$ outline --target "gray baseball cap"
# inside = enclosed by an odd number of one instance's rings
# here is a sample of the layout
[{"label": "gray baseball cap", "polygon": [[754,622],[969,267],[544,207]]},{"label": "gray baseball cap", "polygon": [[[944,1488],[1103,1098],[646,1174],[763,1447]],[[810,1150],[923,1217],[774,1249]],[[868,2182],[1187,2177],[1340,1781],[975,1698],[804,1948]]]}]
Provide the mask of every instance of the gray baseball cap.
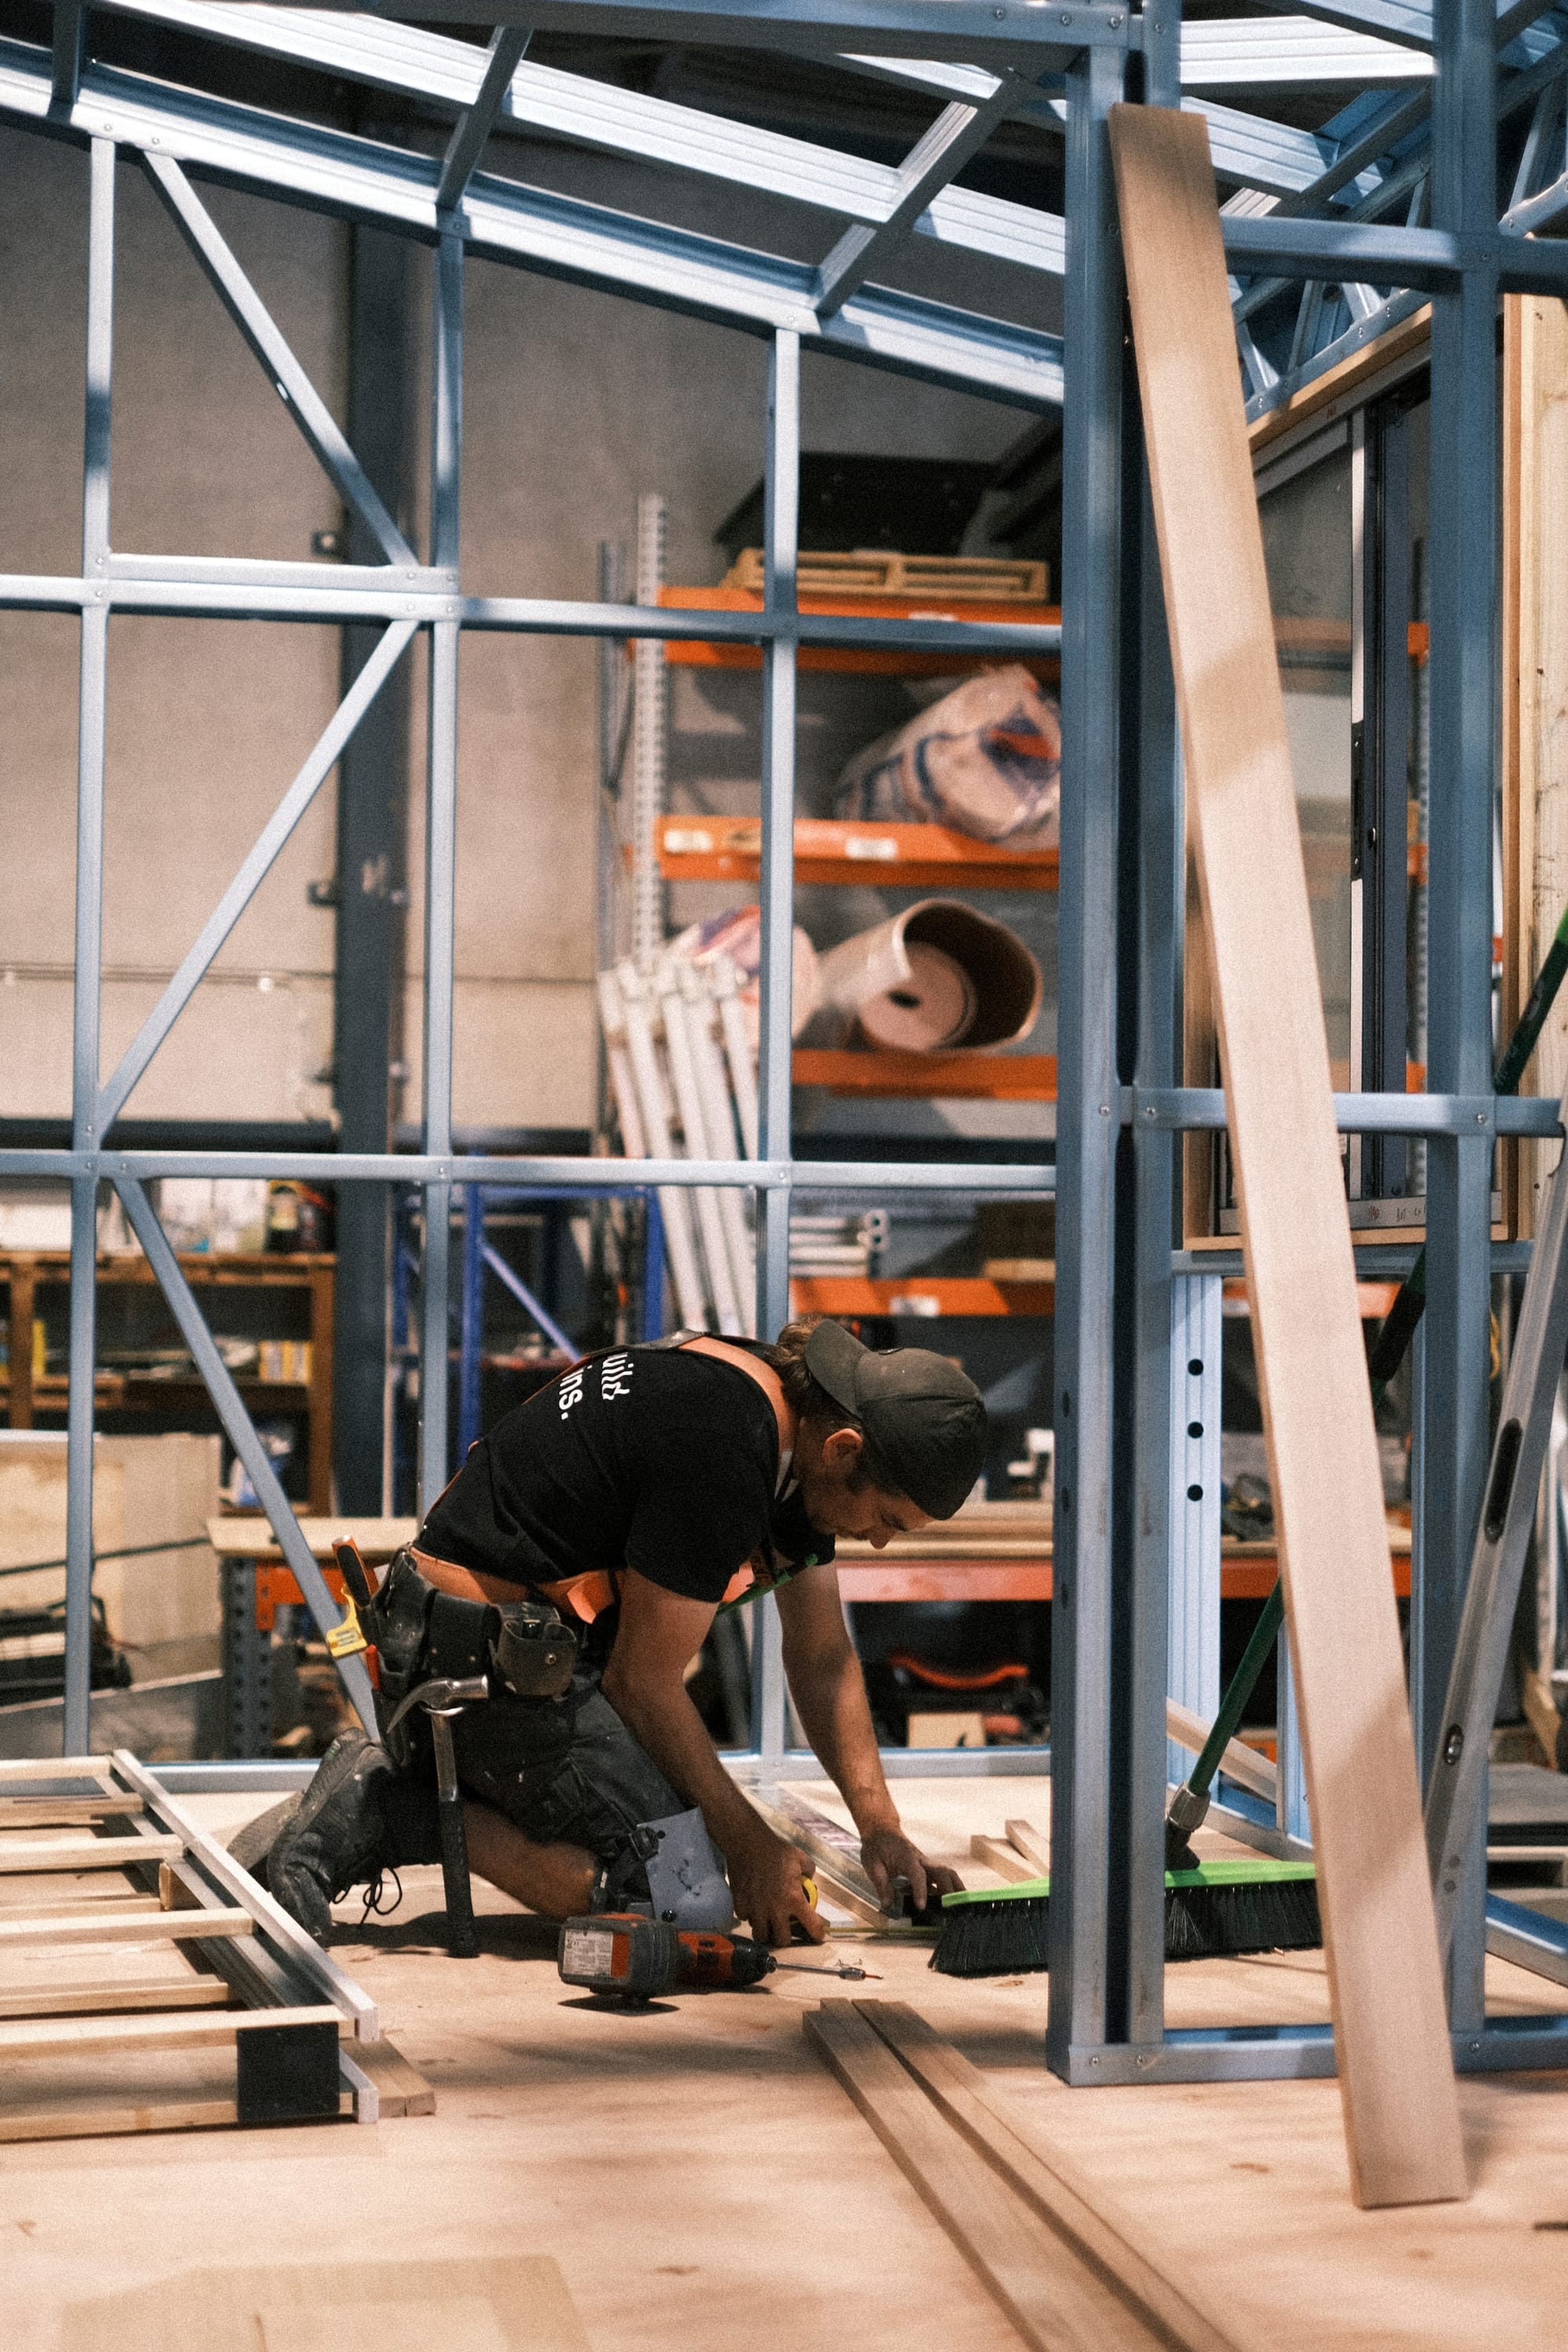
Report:
[{"label": "gray baseball cap", "polygon": [[826,1320],[813,1330],[805,1351],[807,1370],[832,1399],[858,1419],[877,1453],[895,1476],[899,1489],[932,1519],[951,1518],[971,1492],[983,1468],[988,1439],[987,1419],[980,1391],[956,1365],[934,1351],[909,1347],[877,1352],[867,1348],[841,1324]]}]

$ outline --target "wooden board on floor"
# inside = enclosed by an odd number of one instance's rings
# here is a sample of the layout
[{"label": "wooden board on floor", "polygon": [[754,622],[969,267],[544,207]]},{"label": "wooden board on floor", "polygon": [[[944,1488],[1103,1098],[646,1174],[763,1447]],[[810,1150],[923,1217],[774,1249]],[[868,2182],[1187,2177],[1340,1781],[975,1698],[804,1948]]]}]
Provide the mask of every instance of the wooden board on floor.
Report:
[{"label": "wooden board on floor", "polygon": [[[447,2306],[476,2299],[487,2308],[507,2352],[590,2352],[589,2343],[556,2261],[548,2255],[490,2257],[477,2252],[458,2258],[340,2263],[295,2263],[282,2248],[274,2263],[240,2269],[190,2269],[129,2290],[75,2303],[67,2308],[59,2338],[60,2352],[258,2352],[258,2344],[289,2340],[287,2314],[334,2314],[343,2331],[331,2340],[347,2347],[379,2340],[345,2321],[345,2315]],[[463,2338],[440,2332],[426,2338],[432,2352]]]},{"label": "wooden board on floor", "polygon": [[1113,2345],[1119,2352],[1169,2352],[1170,2338],[1147,2326],[1075,2247],[1040,2227],[1037,2216],[1006,2189],[987,2159],[952,2128],[914,2078],[849,2001],[831,2000],[803,2016],[805,2034],[914,2188],[1009,2317],[1026,2344],[1041,2352],[1094,2352]]},{"label": "wooden board on floor", "polygon": [[971,1837],[970,1856],[993,1870],[1008,1884],[1023,1884],[1037,1878],[1041,1874],[1036,1864],[1026,1860],[1009,1842],[976,1832]]},{"label": "wooden board on floor", "polygon": [[106,1793],[99,1797],[5,1798],[0,1794],[0,1830],[87,1826],[112,1818],[136,1818],[143,1811],[143,1801],[139,1794],[111,1795]]},{"label": "wooden board on floor", "polygon": [[74,1916],[41,1912],[13,1917],[0,1911],[0,1948],[121,1941],[160,1941],[244,1937],[253,1934],[255,1923],[250,1914],[237,1907],[214,1908],[199,1912],[163,1912],[153,1901],[152,1907],[142,1910],[138,1904],[149,1898],[132,1898],[111,1908],[88,1910]]},{"label": "wooden board on floor", "polygon": [[1112,110],[1110,126],[1187,782],[1189,820],[1206,920],[1231,1147],[1312,1814],[1352,2190],[1359,2204],[1398,2204],[1465,2196],[1467,2185],[1408,1711],[1311,924],[1206,127],[1197,115],[1128,105]]},{"label": "wooden board on floor", "polygon": [[1026,1818],[1009,1818],[1005,1825],[1006,1838],[1011,1847],[1040,1874],[1048,1875],[1050,1869],[1049,1840]]},{"label": "wooden board on floor", "polygon": [[96,1981],[71,1986],[41,1988],[0,1988],[0,2020],[72,2016],[95,2017],[135,2012],[225,2009],[233,2000],[231,1989],[223,1979],[194,1976],[185,1980]]},{"label": "wooden board on floor", "polygon": [[173,1836],[152,1834],[138,1837],[82,1835],[78,1837],[0,1839],[0,1875],[31,1874],[120,1869],[163,1859],[175,1859],[184,1852],[182,1841]]},{"label": "wooden board on floor", "polygon": [[299,2026],[330,2024],[341,2034],[348,2032],[351,2023],[336,2007],[319,2005],[244,2011],[226,2009],[219,2015],[199,2013],[100,2015],[0,2022],[0,2063],[29,2058],[78,2056],[98,2049],[119,2054],[127,2052],[205,2049],[234,2044],[242,2033],[286,2031]]},{"label": "wooden board on floor", "polygon": [[435,2114],[437,2102],[434,2088],[422,2074],[384,2036],[374,2042],[356,2042],[349,2053],[356,2066],[374,2082],[379,2096],[381,2118],[385,2119]]},{"label": "wooden board on floor", "polygon": [[1058,2158],[1048,2159],[1026,2139],[986,2078],[913,2011],[899,2001],[859,2001],[853,2005],[918,2082],[946,2120],[1041,2221],[1105,2276],[1138,2318],[1189,2352],[1235,2352],[1235,2341],[1196,2302],[1185,2281],[1172,2274],[1171,2266],[1152,2258],[1134,2225]]}]

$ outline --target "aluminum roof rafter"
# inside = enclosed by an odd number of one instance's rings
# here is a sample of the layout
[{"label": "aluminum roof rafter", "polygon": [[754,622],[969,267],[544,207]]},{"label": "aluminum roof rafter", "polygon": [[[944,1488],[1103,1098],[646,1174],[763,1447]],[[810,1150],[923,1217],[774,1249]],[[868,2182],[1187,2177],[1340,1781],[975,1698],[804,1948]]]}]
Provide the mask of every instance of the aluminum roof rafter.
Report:
[{"label": "aluminum roof rafter", "polygon": [[[1031,407],[1051,406],[1060,400],[1060,346],[1058,338],[884,289],[862,287],[830,317],[816,317],[815,268],[477,173],[456,218],[468,251],[757,332],[789,327],[811,345]],[[0,41],[0,111],[39,129],[113,139],[126,147],[170,155],[189,172],[399,229],[434,244],[441,232],[436,200],[440,166],[428,157],[89,65],[76,107],[66,122],[50,115],[47,53]]]},{"label": "aluminum roof rafter", "polygon": [[[983,141],[986,126],[1011,114],[1059,131],[1063,102],[1011,70],[859,54],[838,60],[948,98],[948,109],[900,170],[550,68],[521,62],[506,81],[497,122],[734,182],[837,214],[851,223],[817,272],[777,264],[772,284],[811,307],[821,334],[856,301],[860,283],[906,233],[931,236],[1059,276],[1065,262],[1065,223],[1044,211],[938,183]],[[1335,79],[1361,56],[1394,90],[1381,100],[1368,91],[1321,133],[1308,132],[1202,98],[1183,100],[1205,119],[1217,173],[1235,185],[1230,219],[1327,212],[1371,222],[1407,193],[1406,228],[1424,226],[1424,171],[1413,153],[1430,116],[1430,60],[1418,50],[1298,15],[1205,22],[1183,36],[1187,80],[1282,73],[1292,58]],[[110,0],[119,10],[457,107],[471,124],[481,85],[506,78],[468,42],[342,12],[227,5],[210,0]],[[1408,284],[1308,282],[1300,291],[1286,349],[1271,328],[1272,357],[1250,319],[1278,306],[1291,279],[1283,267],[1237,286],[1238,346],[1258,407],[1317,364],[1321,350],[1352,347],[1411,306]],[[723,295],[702,268],[713,248],[663,234],[662,273],[651,268],[660,232],[642,222],[622,241],[617,275]],[[1500,47],[1521,48],[1531,61],[1515,86],[1556,70],[1555,30],[1537,24],[1531,0],[1512,0],[1496,15]],[[534,266],[549,267],[560,205],[507,180],[486,180],[473,193],[532,208]],[[881,321],[883,350],[898,363],[930,320],[905,305]],[[1531,212],[1507,229],[1554,216],[1558,197],[1530,185]],[[766,257],[744,256],[745,292],[754,299]],[[1237,228],[1231,244],[1243,268],[1258,241]],[[1413,273],[1433,257],[1412,253]]]},{"label": "aluminum roof rafter", "polygon": [[[597,150],[728,181],[875,227],[886,225],[903,198],[898,168],[527,60],[513,72],[497,115],[497,126],[563,139]],[[477,101],[480,80],[479,54],[468,44],[413,26],[377,24],[337,12],[224,5],[222,0],[113,0],[113,12],[154,21],[396,92],[410,100],[466,110]],[[1026,206],[975,192],[942,186],[909,226],[914,233],[1060,275],[1063,225]],[[1022,79],[945,70],[942,93],[963,104],[1016,113],[1037,93]],[[1044,126],[1059,132],[1056,116]]]}]

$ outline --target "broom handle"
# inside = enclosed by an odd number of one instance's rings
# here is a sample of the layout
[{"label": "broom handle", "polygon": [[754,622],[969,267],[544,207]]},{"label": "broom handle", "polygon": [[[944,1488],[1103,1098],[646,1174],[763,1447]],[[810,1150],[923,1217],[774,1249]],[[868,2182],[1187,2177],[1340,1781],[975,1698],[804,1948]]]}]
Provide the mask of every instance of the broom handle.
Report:
[{"label": "broom handle", "polygon": [[1212,1728],[1186,1784],[1195,1795],[1206,1797],[1229,1741],[1233,1738],[1260,1674],[1270,1654],[1282,1622],[1284,1607],[1282,1583],[1277,1582],[1268,1597],[1240,1663],[1224,1696]]},{"label": "broom handle", "polygon": [[[1278,1581],[1268,1596],[1187,1785],[1196,1795],[1206,1795],[1280,1629],[1284,1612],[1282,1585]],[[1568,970],[1568,910],[1566,907],[1520,1022],[1494,1072],[1494,1092],[1500,1096],[1514,1094]],[[1423,1245],[1378,1332],[1368,1358],[1374,1407],[1381,1402],[1388,1383],[1401,1365],[1425,1308],[1426,1251]]]}]

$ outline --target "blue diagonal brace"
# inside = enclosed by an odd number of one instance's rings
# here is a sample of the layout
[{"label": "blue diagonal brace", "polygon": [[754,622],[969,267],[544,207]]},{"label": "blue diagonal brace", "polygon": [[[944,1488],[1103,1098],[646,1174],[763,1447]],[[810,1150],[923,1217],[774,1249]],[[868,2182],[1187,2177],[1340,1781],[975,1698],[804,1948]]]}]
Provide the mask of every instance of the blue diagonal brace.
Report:
[{"label": "blue diagonal brace", "polygon": [[[342,1612],[334,1601],[167,1238],[140,1181],[118,1174],[112,1179],[129,1219],[205,1383],[224,1428],[248,1476],[287,1564],[298,1582],[315,1625],[323,1637],[341,1623]],[[336,1660],[338,1674],[370,1738],[379,1738],[371,1684],[362,1654]]]}]

